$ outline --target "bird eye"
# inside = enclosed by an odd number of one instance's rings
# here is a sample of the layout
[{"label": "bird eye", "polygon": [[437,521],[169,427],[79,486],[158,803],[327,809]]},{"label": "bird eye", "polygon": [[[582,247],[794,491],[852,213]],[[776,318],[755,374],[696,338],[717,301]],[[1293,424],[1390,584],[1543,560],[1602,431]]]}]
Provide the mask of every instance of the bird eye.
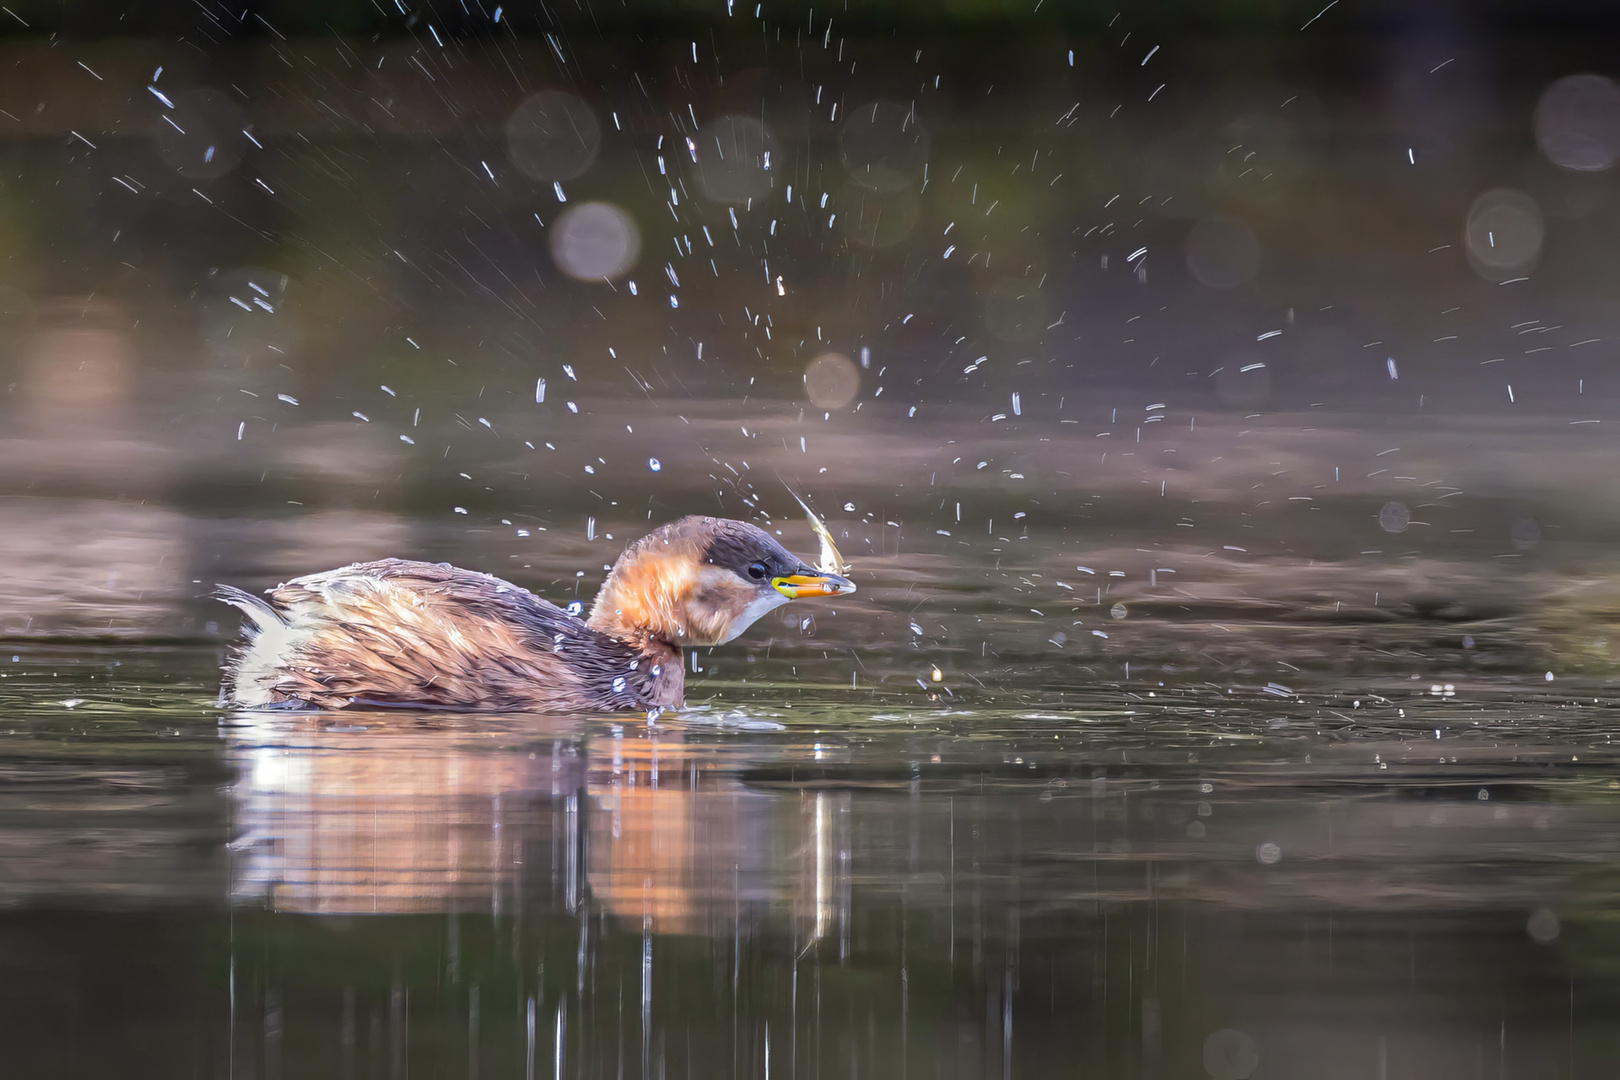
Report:
[{"label": "bird eye", "polygon": [[762,562],[757,562],[748,566],[747,571],[749,577],[755,580],[764,580],[768,575],[767,567]]}]

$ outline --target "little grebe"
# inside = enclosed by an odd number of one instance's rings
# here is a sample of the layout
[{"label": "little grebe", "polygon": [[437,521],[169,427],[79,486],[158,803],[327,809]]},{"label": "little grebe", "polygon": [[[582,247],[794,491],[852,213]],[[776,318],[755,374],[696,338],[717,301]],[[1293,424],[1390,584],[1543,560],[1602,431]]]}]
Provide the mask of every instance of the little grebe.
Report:
[{"label": "little grebe", "polygon": [[267,592],[269,601],[223,586],[217,596],[246,614],[248,641],[231,660],[226,678],[227,703],[243,708],[389,706],[470,710],[619,711],[683,706],[682,647],[728,643],[769,610],[792,599],[853,593],[856,585],[836,573],[811,568],[754,524],[694,515],[665,525],[626,548],[603,583],[586,621],[496,577],[439,564],[392,559],[354,565],[293,580]]}]

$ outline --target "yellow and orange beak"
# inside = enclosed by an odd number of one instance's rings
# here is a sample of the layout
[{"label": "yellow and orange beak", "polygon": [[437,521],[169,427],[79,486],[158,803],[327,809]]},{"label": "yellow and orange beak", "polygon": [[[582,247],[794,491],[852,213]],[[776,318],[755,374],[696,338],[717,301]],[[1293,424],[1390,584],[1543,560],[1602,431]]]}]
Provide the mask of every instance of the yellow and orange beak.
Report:
[{"label": "yellow and orange beak", "polygon": [[850,594],[856,592],[856,585],[848,579],[836,574],[816,570],[802,566],[794,574],[773,578],[772,585],[780,593],[789,599],[835,596]]}]

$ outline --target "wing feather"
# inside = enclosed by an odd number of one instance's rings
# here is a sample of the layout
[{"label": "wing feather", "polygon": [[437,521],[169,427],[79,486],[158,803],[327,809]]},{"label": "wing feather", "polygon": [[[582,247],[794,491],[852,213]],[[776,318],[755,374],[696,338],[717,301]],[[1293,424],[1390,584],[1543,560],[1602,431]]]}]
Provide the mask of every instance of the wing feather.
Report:
[{"label": "wing feather", "polygon": [[580,620],[522,588],[494,577],[439,564],[389,559],[298,578],[268,591],[268,602],[237,590],[221,590],[220,598],[245,612],[256,628],[235,663],[230,682],[234,703],[251,707],[297,701],[320,707],[340,707],[355,703],[482,709],[579,709],[600,707],[578,672],[557,654],[574,642],[627,661],[634,655],[626,645],[589,629]]}]

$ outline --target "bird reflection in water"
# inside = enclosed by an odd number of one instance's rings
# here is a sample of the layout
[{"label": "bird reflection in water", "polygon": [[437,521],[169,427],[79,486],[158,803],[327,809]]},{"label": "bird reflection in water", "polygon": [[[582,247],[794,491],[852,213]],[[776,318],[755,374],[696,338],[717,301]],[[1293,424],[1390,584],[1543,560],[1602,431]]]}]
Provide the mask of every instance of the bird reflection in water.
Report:
[{"label": "bird reflection in water", "polygon": [[[239,713],[224,730],[236,779],[230,791],[234,822],[232,890],[236,898],[262,897],[274,909],[305,912],[390,913],[485,910],[498,914],[517,903],[536,838],[574,834],[582,772],[577,722],[480,717],[476,723],[453,717],[377,713],[345,714],[340,722],[318,715]],[[565,858],[553,863],[564,870],[576,864]]]},{"label": "bird reflection in water", "polygon": [[223,730],[235,779],[230,791],[234,823],[231,893],[238,900],[260,899],[274,910],[315,913],[509,912],[518,908],[578,911],[582,903],[629,926],[660,934],[732,935],[740,922],[788,914],[797,948],[805,951],[832,934],[848,904],[849,881],[839,836],[848,829],[847,796],[817,792],[790,801],[747,787],[720,756],[720,745],[696,741],[682,728],[566,718],[465,716],[376,712],[333,714],[233,713]]},{"label": "bird reflection in water", "polygon": [[631,926],[647,925],[656,933],[731,936],[741,918],[783,908],[791,912],[795,932],[804,948],[829,934],[837,896],[847,896],[847,874],[841,874],[834,841],[841,809],[847,822],[847,799],[822,792],[787,801],[747,787],[719,757],[718,746],[691,742],[681,730],[614,726],[608,736],[594,740],[588,758],[589,816],[586,855],[589,891],[602,908]]}]

